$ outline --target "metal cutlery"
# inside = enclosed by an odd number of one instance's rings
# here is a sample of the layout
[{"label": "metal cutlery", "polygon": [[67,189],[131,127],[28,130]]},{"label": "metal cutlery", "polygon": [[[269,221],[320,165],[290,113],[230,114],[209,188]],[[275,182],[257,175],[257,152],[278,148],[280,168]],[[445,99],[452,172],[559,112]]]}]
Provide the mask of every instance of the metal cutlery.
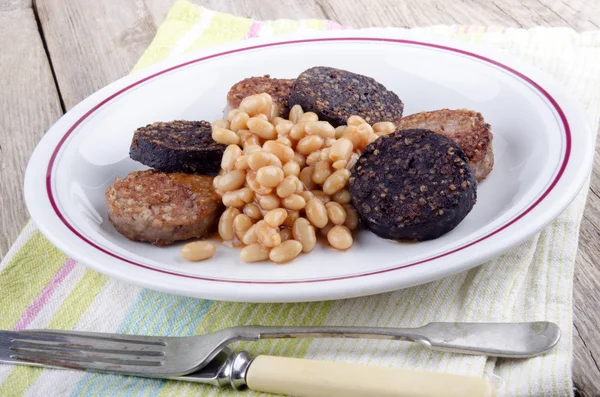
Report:
[{"label": "metal cutlery", "polygon": [[[468,384],[476,392],[456,395],[488,396],[489,383],[479,378],[349,364],[265,356],[259,356],[253,360],[245,352],[231,354],[226,347],[233,342],[280,338],[362,338],[412,341],[436,350],[503,357],[523,358],[535,356],[551,349],[560,339],[560,330],[555,324],[548,322],[525,323],[431,323],[419,328],[337,327],[284,327],[250,326],[234,327],[199,336],[181,337],[161,337],[51,330],[19,331],[0,331],[0,363],[5,363],[85,370],[206,383],[221,386],[227,383],[237,389],[247,386],[255,390],[298,395],[367,395],[371,393],[394,396],[414,395],[431,396],[451,396],[450,385],[456,385],[462,394]],[[428,393],[415,395],[414,384]],[[432,391],[438,384],[447,385]],[[411,394],[397,394],[412,390]],[[362,390],[362,394],[351,394]]]}]

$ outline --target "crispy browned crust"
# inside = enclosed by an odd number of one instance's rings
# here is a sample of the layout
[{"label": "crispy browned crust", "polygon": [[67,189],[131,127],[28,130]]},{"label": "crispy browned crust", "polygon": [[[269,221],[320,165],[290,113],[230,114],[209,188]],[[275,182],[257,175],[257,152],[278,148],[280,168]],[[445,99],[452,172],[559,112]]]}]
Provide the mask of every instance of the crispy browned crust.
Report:
[{"label": "crispy browned crust", "polygon": [[211,176],[179,173],[166,173],[153,170],[132,172],[122,180],[118,178],[114,184],[108,187],[105,193],[108,206],[109,220],[120,233],[131,240],[150,242],[155,245],[166,245],[177,241],[206,236],[217,222],[222,206],[221,199],[214,190]]},{"label": "crispy browned crust", "polygon": [[251,77],[240,81],[232,86],[227,95],[228,105],[232,108],[238,108],[242,100],[248,96],[263,93],[268,93],[279,107],[281,117],[287,117],[289,113],[289,98],[295,79],[283,79],[271,78],[268,74],[261,77]]},{"label": "crispy browned crust", "polygon": [[443,135],[455,141],[465,153],[478,181],[483,180],[493,168],[494,160],[492,147],[493,135],[490,129],[490,125],[485,122],[481,114],[472,110],[462,109],[454,110],[442,109],[440,110],[418,113],[403,117],[397,125],[399,130],[408,129],[427,129]]}]

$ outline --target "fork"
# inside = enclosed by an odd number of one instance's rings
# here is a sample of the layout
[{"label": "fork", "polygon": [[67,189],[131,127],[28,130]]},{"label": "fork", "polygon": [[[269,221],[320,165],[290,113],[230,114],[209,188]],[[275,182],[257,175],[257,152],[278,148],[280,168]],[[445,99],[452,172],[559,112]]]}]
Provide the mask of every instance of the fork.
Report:
[{"label": "fork", "polygon": [[548,322],[510,323],[449,323],[433,322],[419,328],[348,327],[325,326],[321,327],[290,327],[246,326],[234,327],[199,336],[179,337],[162,337],[52,330],[0,331],[0,363],[17,363],[126,374],[141,376],[174,377],[186,375],[204,367],[224,348],[233,342],[281,338],[358,338],[381,339],[416,342],[435,350],[449,351],[458,353],[518,358],[532,357],[551,349],[560,339],[560,330],[556,324]]}]

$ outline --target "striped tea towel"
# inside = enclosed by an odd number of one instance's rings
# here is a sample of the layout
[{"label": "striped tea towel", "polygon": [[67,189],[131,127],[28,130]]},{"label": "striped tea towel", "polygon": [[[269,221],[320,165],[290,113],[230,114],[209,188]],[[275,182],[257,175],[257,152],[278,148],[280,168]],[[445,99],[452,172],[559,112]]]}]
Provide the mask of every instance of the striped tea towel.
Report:
[{"label": "striped tea towel", "polygon": [[[498,385],[500,396],[570,396],[572,392],[571,371],[572,341],[572,283],[579,228],[587,192],[587,186],[562,215],[542,232],[512,251],[478,268],[421,286],[375,296],[337,301],[291,304],[253,304],[218,302],[174,296],[128,285],[88,269],[63,255],[44,238],[32,223],[26,227],[0,266],[0,329],[50,328],[157,335],[183,336],[210,332],[229,326],[247,324],[283,325],[347,325],[415,327],[431,321],[522,321],[547,320],[557,322],[565,335],[551,354],[527,360],[498,359],[434,352],[414,344],[399,342],[355,340],[267,340],[244,345],[252,354],[267,354],[359,363],[388,367],[400,367],[488,377]],[[466,41],[496,48],[519,57],[556,76],[585,106],[593,131],[597,129],[600,110],[600,32],[579,34],[567,29],[538,29],[527,30],[469,26],[419,28],[422,33]],[[281,20],[260,22],[216,12],[181,1],[174,4],[152,43],[137,65],[138,69],[185,52],[235,40],[280,35],[291,32],[343,28],[335,22],[314,20]],[[237,392],[189,383],[66,371],[0,365],[0,396],[180,396],[233,395]]]}]

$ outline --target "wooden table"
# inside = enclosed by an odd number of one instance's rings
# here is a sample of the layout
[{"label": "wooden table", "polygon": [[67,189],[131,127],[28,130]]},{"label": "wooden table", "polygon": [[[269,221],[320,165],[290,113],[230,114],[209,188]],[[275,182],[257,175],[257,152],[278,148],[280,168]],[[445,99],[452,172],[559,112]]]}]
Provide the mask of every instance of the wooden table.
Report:
[{"label": "wooden table", "polygon": [[[96,90],[127,74],[153,38],[173,0],[0,0],[0,115],[0,259],[5,254],[28,218],[22,195],[22,181],[27,159],[42,135],[61,115]],[[600,29],[600,2],[593,0],[379,0],[366,2],[361,0],[283,0],[277,3],[258,0],[195,0],[210,9],[258,19],[291,18],[328,18],[353,27],[384,26],[412,27],[439,24],[474,24],[529,28],[534,26],[571,27],[579,31]],[[576,261],[574,288],[574,383],[580,396],[600,396],[600,331],[597,326],[600,320],[600,269],[596,266],[600,257],[600,156],[596,155],[589,197],[581,227],[579,254]]]}]

